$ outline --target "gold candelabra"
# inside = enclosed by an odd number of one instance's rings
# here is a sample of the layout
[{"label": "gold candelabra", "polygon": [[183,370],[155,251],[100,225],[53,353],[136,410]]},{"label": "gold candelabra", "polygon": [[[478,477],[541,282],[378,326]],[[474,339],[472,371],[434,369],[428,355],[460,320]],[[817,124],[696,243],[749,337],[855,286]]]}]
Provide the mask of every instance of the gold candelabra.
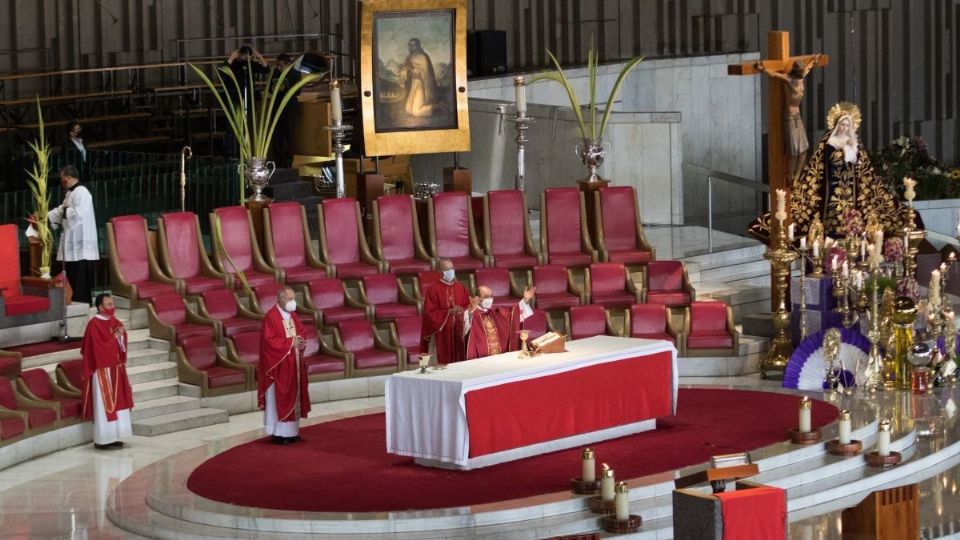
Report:
[{"label": "gold candelabra", "polygon": [[792,339],[788,333],[791,323],[791,315],[788,305],[789,298],[787,296],[792,264],[800,256],[788,245],[785,227],[782,219],[777,219],[770,247],[764,254],[764,258],[770,261],[773,290],[774,297],[777,308],[773,315],[773,324],[776,334],[771,343],[767,356],[761,360],[759,367],[761,377],[766,378],[769,371],[777,371],[782,372],[785,368],[793,349]]},{"label": "gold candelabra", "polygon": [[884,390],[884,358],[880,351],[879,344],[881,336],[880,319],[880,308],[878,300],[879,270],[879,264],[874,263],[870,265],[871,277],[873,281],[870,308],[870,327],[867,334],[870,344],[870,348],[865,369],[866,379],[863,386],[866,392],[871,393]]},{"label": "gold candelabra", "polygon": [[903,280],[902,285],[900,290],[905,291],[912,296],[916,298],[919,288],[916,278],[916,269],[917,265],[916,261],[919,243],[925,238],[927,234],[925,230],[917,230],[915,224],[915,211],[913,204],[912,197],[907,199],[907,208],[906,225],[904,228],[904,249],[903,262],[904,274],[901,279]]}]

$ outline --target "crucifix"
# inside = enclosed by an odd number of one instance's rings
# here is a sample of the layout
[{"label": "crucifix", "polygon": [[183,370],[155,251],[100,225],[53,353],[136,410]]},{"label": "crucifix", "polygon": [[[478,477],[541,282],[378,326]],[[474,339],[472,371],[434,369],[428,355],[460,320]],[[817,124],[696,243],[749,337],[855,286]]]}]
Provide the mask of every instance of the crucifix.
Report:
[{"label": "crucifix", "polygon": [[[793,70],[796,62],[801,69],[803,77],[813,67],[822,67],[828,64],[829,58],[823,54],[791,56],[789,49],[789,33],[784,31],[769,31],[768,36],[768,46],[769,58],[758,62],[750,62],[728,65],[728,75],[754,75],[760,73],[767,73],[777,80],[771,79],[768,90],[768,135],[767,142],[768,164],[768,182],[770,186],[770,198],[774,197],[777,189],[790,190],[792,178],[788,175],[788,154],[784,129],[784,124],[791,112],[785,99],[796,96],[796,91],[786,77]],[[802,98],[803,88],[801,75],[799,91]],[[774,201],[771,199],[769,208],[773,208]]]}]

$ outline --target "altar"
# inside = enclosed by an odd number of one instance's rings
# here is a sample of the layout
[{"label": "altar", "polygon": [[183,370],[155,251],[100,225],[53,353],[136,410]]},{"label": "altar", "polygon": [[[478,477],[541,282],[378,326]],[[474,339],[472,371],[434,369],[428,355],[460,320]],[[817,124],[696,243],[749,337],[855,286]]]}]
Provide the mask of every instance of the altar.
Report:
[{"label": "altar", "polygon": [[385,387],[387,452],[413,457],[422,465],[463,469],[479,468],[554,451],[585,445],[656,428],[656,418],[676,413],[678,380],[675,348],[670,342],[605,336],[567,342],[566,352],[519,359],[517,351],[453,364],[443,369],[432,369],[423,375],[419,370],[395,374],[388,379]]}]

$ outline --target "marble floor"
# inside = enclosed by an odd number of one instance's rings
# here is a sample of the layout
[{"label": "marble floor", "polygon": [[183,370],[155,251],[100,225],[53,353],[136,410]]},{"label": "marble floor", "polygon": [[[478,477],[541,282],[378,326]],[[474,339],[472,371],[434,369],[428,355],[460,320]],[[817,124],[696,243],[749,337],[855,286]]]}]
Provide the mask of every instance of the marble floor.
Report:
[{"label": "marble floor", "polygon": [[[153,437],[132,437],[125,449],[117,451],[95,451],[91,444],[71,448],[0,471],[0,538],[140,538],[112,525],[105,515],[106,501],[113,488],[136,471],[158,460],[204,444],[258,430],[262,419],[260,412],[231,416],[228,423]],[[920,482],[922,538],[960,537],[960,457],[941,464],[942,471]],[[796,521],[790,525],[790,539],[840,539],[840,510]],[[383,398],[376,397],[315,404],[314,417],[343,414],[383,406]],[[775,388],[779,384],[773,381],[762,381],[755,375],[741,377],[719,378],[683,378],[681,385],[720,385],[744,388]],[[919,442],[918,446],[937,444],[928,440]],[[931,450],[921,447],[920,452]]]}]

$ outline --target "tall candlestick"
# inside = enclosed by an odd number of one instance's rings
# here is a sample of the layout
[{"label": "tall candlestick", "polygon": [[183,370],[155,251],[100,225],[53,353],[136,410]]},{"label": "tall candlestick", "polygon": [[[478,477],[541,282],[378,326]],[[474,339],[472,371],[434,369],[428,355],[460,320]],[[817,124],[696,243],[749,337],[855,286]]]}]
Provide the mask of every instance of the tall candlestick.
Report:
[{"label": "tall candlestick", "polygon": [[525,80],[523,75],[514,76],[514,82],[516,98],[516,108],[517,114],[522,116],[526,113],[527,107],[525,91]]},{"label": "tall candlestick", "polygon": [[596,480],[595,475],[595,455],[593,449],[587,448],[582,451],[582,472],[581,479],[585,482],[593,482]]},{"label": "tall candlestick", "polygon": [[811,431],[811,410],[812,404],[808,396],[804,396],[800,403],[799,416],[799,422],[798,431],[802,433],[806,433]]},{"label": "tall candlestick", "polygon": [[840,444],[850,444],[851,440],[851,415],[849,411],[843,410],[840,414],[840,418],[838,426],[839,432],[838,438]]},{"label": "tall candlestick", "polygon": [[330,99],[332,111],[332,119],[334,124],[341,124],[343,119],[342,110],[341,91],[339,85],[339,81],[334,80],[330,84]]},{"label": "tall candlestick", "polygon": [[615,483],[614,470],[610,469],[608,465],[604,463],[602,466],[603,468],[601,475],[601,497],[604,502],[610,502],[614,501],[615,495]]},{"label": "tall candlestick", "polygon": [[890,420],[884,419],[879,424],[877,447],[877,454],[882,457],[890,456],[891,431]]},{"label": "tall candlestick", "polygon": [[625,482],[618,482],[615,489],[616,493],[615,498],[615,516],[618,521],[626,521],[630,518],[629,503],[629,490]]}]

